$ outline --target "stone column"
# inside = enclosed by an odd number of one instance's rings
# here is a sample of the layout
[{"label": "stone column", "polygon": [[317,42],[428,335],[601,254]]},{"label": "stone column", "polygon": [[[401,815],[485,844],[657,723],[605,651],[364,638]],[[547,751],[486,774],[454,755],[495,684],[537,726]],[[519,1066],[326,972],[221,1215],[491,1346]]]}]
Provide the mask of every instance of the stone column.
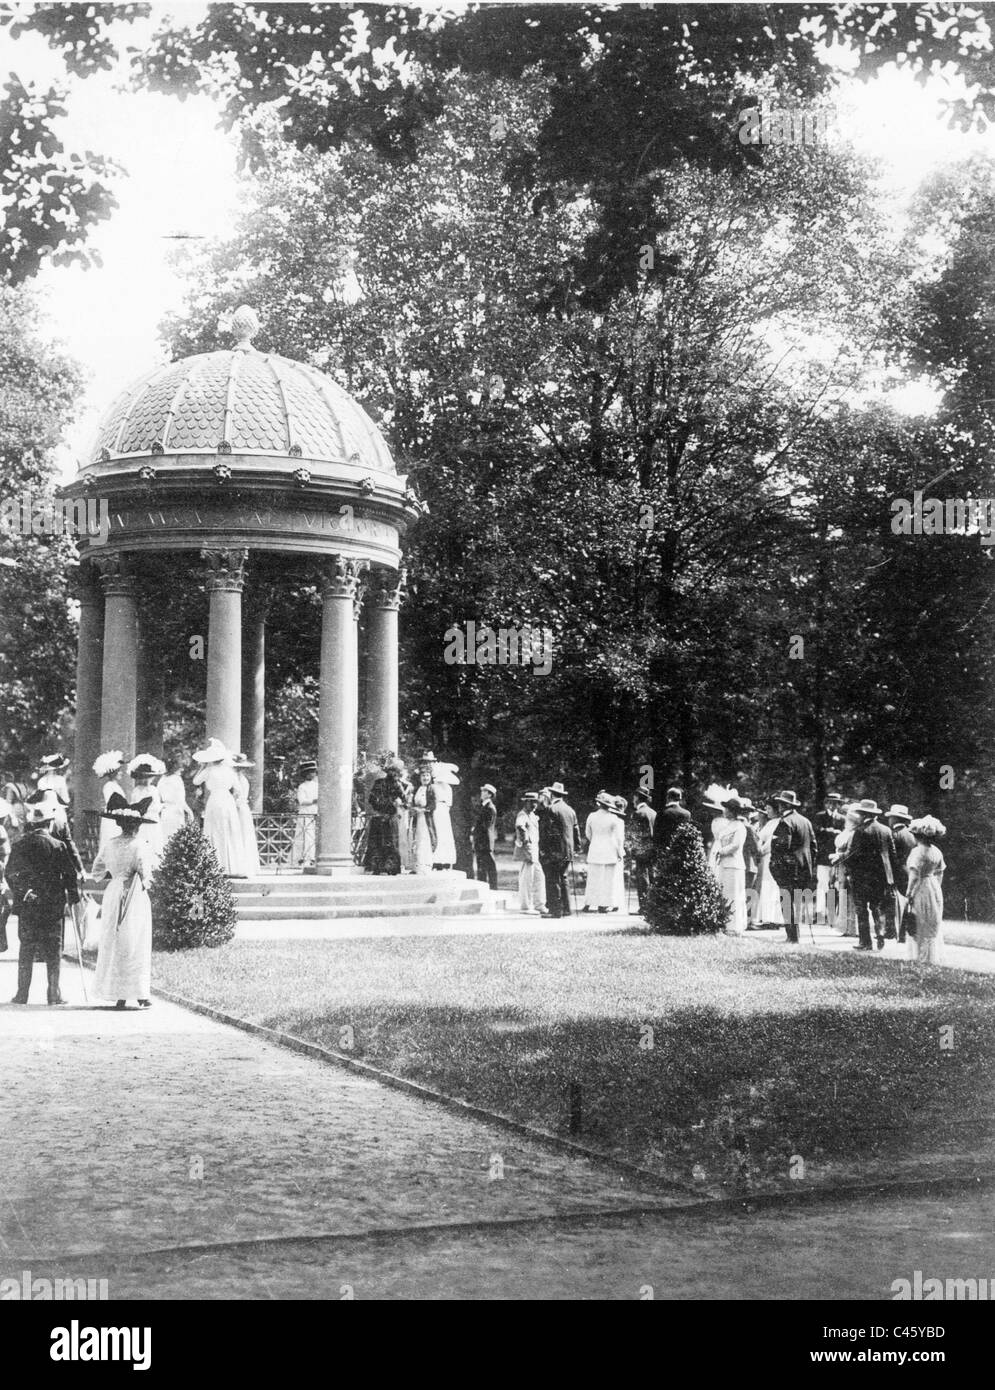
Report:
[{"label": "stone column", "polygon": [[247,558],[247,550],[221,550],[205,549],[200,552],[209,569],[206,587],[209,595],[209,614],[207,666],[206,735],[220,740],[230,751],[238,752],[241,736],[241,695],[242,673],[241,638],[241,597],[244,586],[244,565]]},{"label": "stone column", "polygon": [[103,805],[100,780],[92,771],[92,764],[101,751],[101,723],[104,599],[98,576],[91,566],[84,564],[80,568],[75,595],[80,604],[77,659],[73,793],[73,805],[77,830],[83,829],[78,813],[89,810],[101,810]]},{"label": "stone column", "polygon": [[402,570],[395,575],[384,571],[372,592],[372,601],[368,606],[368,663],[367,718],[369,733],[369,754],[371,758],[384,749],[398,751],[398,614],[406,572]]},{"label": "stone column", "polygon": [[[101,732],[100,737],[101,751],[120,750],[127,761],[135,754],[138,642],[135,579],[129,571],[126,556],[118,555],[93,560],[101,575],[105,599],[102,665]],[[122,774],[120,779],[127,792],[131,780]]]},{"label": "stone column", "polygon": [[253,605],[247,616],[246,645],[243,673],[243,699],[241,748],[254,765],[247,773],[250,785],[250,806],[253,812],[260,813],[263,809],[263,797],[265,741],[265,641],[267,605],[261,596]]},{"label": "stone column", "polygon": [[138,670],[136,724],[136,753],[149,753],[161,759],[163,751],[163,732],[165,701],[164,672],[155,635],[147,626],[147,618],[139,611],[138,620]]},{"label": "stone column", "polygon": [[355,607],[362,572],[367,568],[367,562],[339,555],[329,559],[322,588],[322,618],[318,758],[318,838],[316,863],[304,872],[327,875],[348,871],[352,864],[351,846],[352,784],[356,751],[356,731],[358,707],[358,661]]}]

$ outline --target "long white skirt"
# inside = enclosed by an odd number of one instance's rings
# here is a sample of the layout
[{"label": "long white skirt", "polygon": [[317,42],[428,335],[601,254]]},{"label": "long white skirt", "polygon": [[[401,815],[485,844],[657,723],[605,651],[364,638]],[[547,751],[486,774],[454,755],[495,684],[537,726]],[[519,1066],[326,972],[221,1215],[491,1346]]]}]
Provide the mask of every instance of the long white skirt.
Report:
[{"label": "long white skirt", "polygon": [[449,806],[437,801],[434,813],[434,819],[437,837],[437,845],[432,857],[432,863],[436,865],[451,866],[456,863],[456,849],[454,835],[452,830],[450,810]]},{"label": "long white skirt", "polygon": [[258,876],[260,872],[260,864],[257,839],[254,820],[250,807],[243,801],[239,801],[237,809],[245,861],[245,871],[248,877]]},{"label": "long white skirt", "polygon": [[606,864],[587,862],[587,879],[584,906],[596,909],[604,908],[609,909],[619,905],[616,899],[616,875],[619,865],[612,863]]},{"label": "long white skirt", "polygon": [[414,867],[417,874],[432,873],[433,855],[430,833],[427,818],[427,813],[412,810],[411,814],[412,836],[412,851]]},{"label": "long white skirt", "polygon": [[248,875],[247,863],[238,811],[234,798],[229,790],[225,789],[211,792],[206,803],[202,832],[212,845],[224,874],[235,877],[244,877]]},{"label": "long white skirt", "polygon": [[755,890],[759,896],[755,920],[758,925],[783,925],[779,889],[770,872],[770,855],[764,855],[761,860],[761,865]]},{"label": "long white skirt", "polygon": [[149,895],[138,877],[134,878],[126,892],[124,876],[111,879],[104,892],[101,908],[102,923],[93,992],[102,999],[145,999],[150,997],[152,941],[152,924]]},{"label": "long white skirt", "polygon": [[732,909],[725,928],[726,932],[730,934],[745,933],[747,926],[745,872],[745,868],[723,868],[719,867],[715,872],[724,897]]}]

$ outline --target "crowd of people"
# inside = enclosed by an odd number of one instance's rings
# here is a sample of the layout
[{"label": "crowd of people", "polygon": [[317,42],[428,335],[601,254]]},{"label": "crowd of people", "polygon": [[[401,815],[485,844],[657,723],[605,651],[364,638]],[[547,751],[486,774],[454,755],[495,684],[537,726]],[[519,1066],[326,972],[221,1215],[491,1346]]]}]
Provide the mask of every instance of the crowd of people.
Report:
[{"label": "crowd of people", "polygon": [[[120,750],[110,750],[97,758],[92,768],[101,781],[103,803],[96,855],[89,873],[94,881],[106,884],[99,913],[86,911],[84,864],[69,827],[68,761],[58,755],[46,755],[35,775],[33,789],[8,777],[0,790],[0,950],[8,950],[6,927],[10,915],[17,914],[19,947],[17,992],[12,1002],[26,1004],[35,961],[46,963],[49,1004],[61,1004],[60,963],[67,906],[78,944],[97,949],[94,990],[98,998],[113,999],[122,1011],[133,998],[141,1009],[150,1007],[152,932],[148,888],[170,836],[196,818],[188,802],[181,758],[169,766],[155,755],[140,753],[126,763]],[[199,767],[192,781],[204,797],[202,827],[226,876],[251,879],[260,871],[258,845],[249,800],[248,759],[212,739],[192,757]],[[125,772],[132,783],[127,795],[121,778]]]},{"label": "crowd of people", "polygon": [[641,911],[652,884],[668,872],[666,852],[679,825],[695,823],[712,873],[727,904],[726,932],[733,934],[784,927],[786,942],[799,944],[802,927],[820,922],[856,939],[855,951],[883,950],[888,939],[907,946],[911,957],[935,964],[942,948],[944,858],[938,846],[946,829],[934,816],[913,817],[905,804],[893,804],[886,810],[867,797],[845,802],[841,793],[831,791],[812,823],[793,789],[782,790],[758,806],[735,789],[713,784],[706,790],[696,817],[685,807],[681,788],[668,788],[662,808],[655,810],[649,790],[636,791],[629,820],[625,798],[600,791],[581,838],[576,816],[565,802],[561,783],[540,792],[525,792],[515,824],[514,858],[519,862],[519,905],[522,911],[558,916],[569,910],[563,887],[565,870],[586,850],[586,886],[582,911],[625,911],[625,862],[628,858]]},{"label": "crowd of people", "polygon": [[[668,873],[667,847],[679,825],[694,824],[727,908],[725,930],[730,934],[784,927],[786,942],[799,944],[803,928],[819,922],[855,939],[854,950],[871,951],[893,939],[919,961],[937,963],[942,951],[944,826],[931,814],[915,818],[904,803],[884,809],[873,800],[830,792],[812,820],[793,790],[783,790],[756,806],[747,795],[713,782],[693,817],[678,786],[669,788],[658,810],[646,788],[627,798],[600,791],[582,829],[561,781],[522,794],[514,823],[513,859],[517,864],[520,911],[558,919],[574,912],[625,913],[629,908],[626,868],[641,912],[652,886]],[[47,966],[49,1004],[60,1004],[59,967],[66,905],[82,942],[98,949],[96,992],[125,1009],[129,998],[148,1008],[152,923],[147,889],[169,837],[196,817],[187,797],[182,758],[168,764],[148,753],[129,760],[113,749],[95,760],[104,802],[93,879],[107,882],[98,931],[83,907],[84,865],[69,828],[68,761],[56,753],[42,758],[31,788],[8,777],[0,788],[0,950],[7,950],[6,925],[11,911],[18,914],[20,953],[16,1003],[26,1003],[34,961]],[[397,756],[387,756],[364,791],[359,775],[353,787],[357,829],[356,859],[374,876],[453,870],[460,858],[452,822],[453,790],[460,785],[457,766],[425,751],[411,776]],[[203,796],[202,827],[223,872],[231,878],[253,878],[261,869],[249,794],[249,760],[213,738],[192,756],[199,768],[192,780]],[[497,889],[498,789],[481,785],[467,838],[475,876]],[[298,866],[314,863],[318,765],[307,759],[300,766],[292,857]],[[579,877],[584,879],[583,900],[570,899]],[[120,776],[126,771],[133,787],[127,796]]]}]

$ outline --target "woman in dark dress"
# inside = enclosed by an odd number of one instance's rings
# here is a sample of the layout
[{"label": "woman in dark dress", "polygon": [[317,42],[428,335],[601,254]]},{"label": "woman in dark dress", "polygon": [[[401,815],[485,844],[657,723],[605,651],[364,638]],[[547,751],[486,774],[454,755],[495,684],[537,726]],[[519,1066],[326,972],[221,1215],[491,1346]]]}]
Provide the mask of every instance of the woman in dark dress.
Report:
[{"label": "woman in dark dress", "polygon": [[367,872],[376,875],[398,875],[401,871],[401,832],[402,818],[407,802],[406,791],[401,779],[404,772],[403,764],[394,759],[385,764],[385,776],[373,783],[368,796],[368,839],[364,866]]}]

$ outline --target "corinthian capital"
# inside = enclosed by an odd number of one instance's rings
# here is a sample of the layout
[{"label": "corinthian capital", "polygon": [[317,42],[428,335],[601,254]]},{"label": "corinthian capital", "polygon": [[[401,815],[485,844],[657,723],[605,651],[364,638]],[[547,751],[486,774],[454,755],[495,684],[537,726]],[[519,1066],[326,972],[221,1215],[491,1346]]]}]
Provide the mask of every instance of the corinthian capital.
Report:
[{"label": "corinthian capital", "polygon": [[406,569],[402,568],[396,572],[384,570],[379,572],[373,592],[373,601],[376,608],[389,610],[398,610],[404,593],[407,575]]},{"label": "corinthian capital", "polygon": [[340,554],[335,554],[328,557],[322,564],[322,598],[348,598],[355,602],[360,590],[361,577],[369,568],[369,562]]},{"label": "corinthian capital", "polygon": [[135,578],[129,563],[129,557],[122,553],[94,557],[91,561],[98,574],[105,596],[135,596]]},{"label": "corinthian capital", "polygon": [[208,593],[217,592],[243,592],[245,578],[245,564],[248,557],[248,551],[244,549],[201,549],[200,556],[208,568],[206,583]]}]

